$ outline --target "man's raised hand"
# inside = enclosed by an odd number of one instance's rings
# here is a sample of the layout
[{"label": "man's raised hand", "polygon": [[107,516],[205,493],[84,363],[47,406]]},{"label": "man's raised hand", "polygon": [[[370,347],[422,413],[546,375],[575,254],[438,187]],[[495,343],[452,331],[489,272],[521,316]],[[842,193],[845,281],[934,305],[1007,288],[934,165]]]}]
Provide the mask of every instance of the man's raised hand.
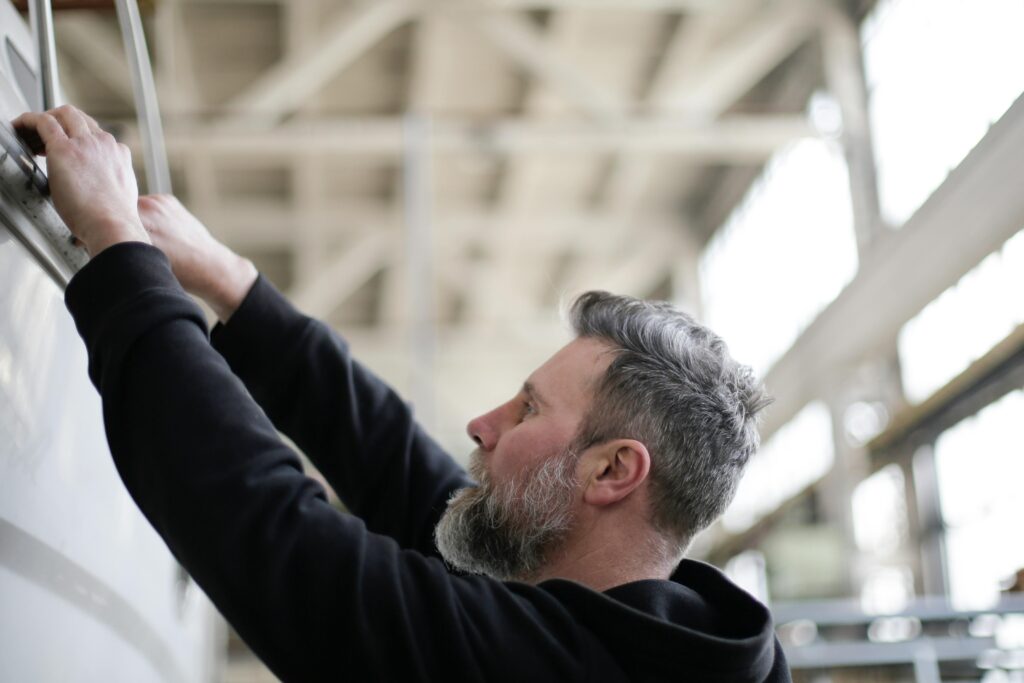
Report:
[{"label": "man's raised hand", "polygon": [[34,147],[33,151],[46,156],[49,184],[54,206],[74,236],[83,243],[90,256],[94,256],[113,244],[128,241],[151,242],[139,219],[136,207],[138,191],[129,148],[119,143],[90,117],[76,108],[65,105],[43,113],[30,112],[23,114],[13,121],[14,128]]},{"label": "man's raised hand", "polygon": [[138,214],[154,245],[164,251],[171,263],[175,276],[187,291],[205,300],[221,320],[226,322],[245,297],[258,275],[252,262],[236,254],[214,238],[203,224],[194,216],[173,195],[144,195],[138,199]]}]

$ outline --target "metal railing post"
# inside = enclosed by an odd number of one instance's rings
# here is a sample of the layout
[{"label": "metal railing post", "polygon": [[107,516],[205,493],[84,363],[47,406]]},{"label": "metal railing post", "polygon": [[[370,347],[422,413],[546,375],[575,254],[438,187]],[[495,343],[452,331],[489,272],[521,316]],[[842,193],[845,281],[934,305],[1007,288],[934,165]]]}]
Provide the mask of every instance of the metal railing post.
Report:
[{"label": "metal railing post", "polygon": [[31,30],[36,44],[39,70],[38,91],[40,110],[45,111],[58,106],[57,95],[57,85],[58,81],[52,10],[49,0],[29,0],[28,5]]},{"label": "metal railing post", "polygon": [[130,71],[140,134],[142,141],[148,193],[172,193],[171,181],[155,85],[137,0],[115,0],[116,8]]}]

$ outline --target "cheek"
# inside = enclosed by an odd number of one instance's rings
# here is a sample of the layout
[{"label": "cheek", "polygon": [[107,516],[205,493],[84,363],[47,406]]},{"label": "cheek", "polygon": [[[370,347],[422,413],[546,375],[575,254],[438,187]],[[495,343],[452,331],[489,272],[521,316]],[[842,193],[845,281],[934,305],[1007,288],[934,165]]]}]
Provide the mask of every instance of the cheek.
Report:
[{"label": "cheek", "polygon": [[544,428],[539,424],[524,423],[505,435],[494,455],[491,471],[496,481],[506,481],[511,477],[518,477],[520,473],[562,453],[569,442],[571,435],[565,436],[552,430]]}]

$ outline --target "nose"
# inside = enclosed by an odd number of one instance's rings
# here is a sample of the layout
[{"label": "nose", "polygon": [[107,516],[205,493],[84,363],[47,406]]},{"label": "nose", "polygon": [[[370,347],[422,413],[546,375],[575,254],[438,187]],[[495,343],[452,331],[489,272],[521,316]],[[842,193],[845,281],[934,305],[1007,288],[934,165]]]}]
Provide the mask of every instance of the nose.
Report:
[{"label": "nose", "polygon": [[490,451],[494,449],[497,444],[500,433],[500,413],[501,409],[500,407],[473,419],[467,425],[467,433],[472,440],[484,451]]}]

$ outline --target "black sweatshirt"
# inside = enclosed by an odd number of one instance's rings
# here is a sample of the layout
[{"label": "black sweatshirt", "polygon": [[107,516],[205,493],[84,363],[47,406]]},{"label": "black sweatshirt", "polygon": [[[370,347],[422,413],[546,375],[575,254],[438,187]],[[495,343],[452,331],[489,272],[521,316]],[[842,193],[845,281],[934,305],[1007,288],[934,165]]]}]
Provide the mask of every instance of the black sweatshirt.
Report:
[{"label": "black sweatshirt", "polygon": [[[690,681],[771,682],[791,680],[767,609],[706,564],[684,560],[670,581],[644,580],[599,593],[570,580],[552,579],[536,586],[450,572],[436,552],[431,533],[453,490],[472,484],[464,471],[416,425],[409,408],[391,389],[352,359],[345,343],[324,325],[300,314],[261,276],[227,326],[217,325],[209,338],[203,314],[177,282],[162,251],[140,243],[124,243],[105,250],[74,276],[65,299],[88,349],[90,377],[100,392],[108,440],[116,467],[131,495],[176,556],[257,655],[284,681]],[[315,463],[353,514],[342,513],[328,504],[323,487],[304,475],[298,457],[279,437],[277,429],[290,437]]]}]

